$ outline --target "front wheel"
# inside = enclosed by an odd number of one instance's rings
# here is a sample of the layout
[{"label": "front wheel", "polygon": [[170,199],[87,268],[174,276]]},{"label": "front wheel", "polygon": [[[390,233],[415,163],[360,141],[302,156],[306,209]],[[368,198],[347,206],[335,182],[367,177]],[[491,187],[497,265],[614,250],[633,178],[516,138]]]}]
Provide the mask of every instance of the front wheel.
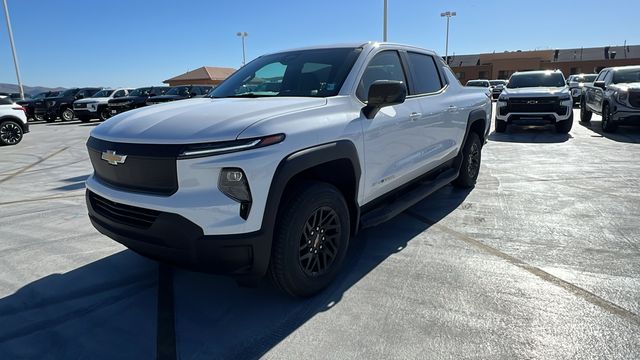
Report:
[{"label": "front wheel", "polygon": [[67,108],[62,112],[61,117],[62,121],[72,121],[74,118],[74,113],[72,109],[71,108]]},{"label": "front wheel", "polygon": [[42,114],[34,114],[34,119],[37,121],[41,121],[45,120],[45,116]]},{"label": "front wheel", "polygon": [[462,188],[471,188],[475,186],[479,173],[481,161],[481,154],[482,144],[480,138],[477,133],[473,132],[469,134],[469,135],[465,143],[462,153],[462,163],[458,177],[453,181],[453,185]]},{"label": "front wheel", "polygon": [[616,124],[611,120],[612,115],[610,112],[610,108],[609,104],[604,104],[602,111],[602,117],[601,126],[603,131],[606,132],[614,132],[618,129],[617,128]]},{"label": "front wheel", "polygon": [[592,112],[588,110],[586,106],[586,102],[584,96],[583,96],[581,100],[580,107],[580,121],[584,123],[589,123],[591,120],[592,116]]},{"label": "front wheel", "polygon": [[100,121],[104,121],[108,119],[111,116],[108,108],[106,108],[99,111],[99,119]]},{"label": "front wheel", "polygon": [[330,184],[318,182],[305,182],[297,186],[281,204],[275,234],[269,273],[274,284],[283,291],[295,297],[309,297],[319,292],[331,283],[337,275],[345,258],[350,236],[350,224],[348,207],[343,196],[339,190]]},{"label": "front wheel", "polygon": [[23,132],[22,128],[19,124],[11,120],[1,122],[0,127],[0,145],[13,145],[17,144],[21,141],[23,136]]},{"label": "front wheel", "polygon": [[567,134],[571,130],[573,122],[573,115],[572,113],[568,120],[566,120],[560,121],[555,123],[556,132],[558,133]]}]

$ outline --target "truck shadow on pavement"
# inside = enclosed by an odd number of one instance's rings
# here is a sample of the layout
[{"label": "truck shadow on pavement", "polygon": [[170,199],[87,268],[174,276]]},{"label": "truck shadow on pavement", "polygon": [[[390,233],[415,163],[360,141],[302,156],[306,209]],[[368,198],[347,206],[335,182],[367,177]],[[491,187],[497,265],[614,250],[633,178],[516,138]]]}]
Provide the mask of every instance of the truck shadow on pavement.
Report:
[{"label": "truck shadow on pavement", "polygon": [[598,135],[591,135],[597,137],[603,137],[617,142],[632,143],[640,143],[640,126],[619,126],[615,133],[607,133],[602,130],[601,123],[600,121],[591,121],[590,123],[578,122],[579,125],[592,131]]},{"label": "truck shadow on pavement", "polygon": [[[330,312],[348,290],[392,255],[404,250],[410,241],[430,226],[423,223],[409,222],[404,214],[386,223],[364,231],[352,241],[344,268],[340,276],[328,289],[311,299],[292,299],[279,292],[265,280],[256,288],[240,288],[229,278],[174,269],[170,270],[168,291],[157,264],[128,250],[122,251],[63,274],[50,275],[28,284],[0,301],[0,358],[81,358],[104,359],[123,358],[148,359],[163,354],[157,358],[204,358],[259,358],[319,313]],[[426,199],[430,209],[420,213],[436,223],[462,204],[469,192],[447,186]]]},{"label": "truck shadow on pavement", "polygon": [[555,132],[555,128],[552,126],[519,126],[509,125],[506,132],[502,133],[493,132],[488,136],[488,140],[497,142],[538,143],[560,143],[568,141],[572,138],[570,134],[561,134]]}]

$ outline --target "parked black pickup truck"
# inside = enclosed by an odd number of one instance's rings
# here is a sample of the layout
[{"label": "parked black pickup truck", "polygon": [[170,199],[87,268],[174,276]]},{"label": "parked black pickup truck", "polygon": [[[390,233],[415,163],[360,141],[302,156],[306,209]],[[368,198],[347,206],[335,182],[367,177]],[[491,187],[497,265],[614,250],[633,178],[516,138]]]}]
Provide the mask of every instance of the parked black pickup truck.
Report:
[{"label": "parked black pickup truck", "polygon": [[43,119],[49,122],[54,122],[58,117],[63,121],[70,121],[74,119],[74,114],[72,105],[75,100],[90,97],[102,89],[100,88],[89,87],[87,88],[73,88],[66,90],[58,95],[53,97],[49,97],[39,100],[34,103],[34,115],[36,119]]},{"label": "parked black pickup truck", "polygon": [[30,98],[25,99],[17,101],[16,103],[24,107],[28,120],[34,120],[35,118],[34,108],[34,104],[38,101],[48,97],[55,97],[61,92],[57,91],[46,91],[48,92],[43,92],[36,95]]},{"label": "parked black pickup truck", "polygon": [[176,86],[171,88],[163,95],[150,97],[147,101],[147,105],[151,105],[161,103],[179,100],[197,97],[201,97],[208,94],[208,93],[212,88],[212,86],[188,85],[183,86]]},{"label": "parked black pickup truck", "polygon": [[624,66],[622,67],[605,68],[600,72],[592,85],[586,85],[584,89],[584,95],[581,102],[581,113],[580,111],[581,122],[590,122],[593,112],[602,116],[601,127],[604,132],[613,132],[617,130],[618,125],[640,125],[640,66]]},{"label": "parked black pickup truck", "polygon": [[148,99],[151,97],[164,95],[171,87],[166,86],[162,86],[158,87],[145,87],[136,89],[130,92],[128,96],[109,100],[108,103],[109,111],[112,116],[126,111],[145,106]]}]

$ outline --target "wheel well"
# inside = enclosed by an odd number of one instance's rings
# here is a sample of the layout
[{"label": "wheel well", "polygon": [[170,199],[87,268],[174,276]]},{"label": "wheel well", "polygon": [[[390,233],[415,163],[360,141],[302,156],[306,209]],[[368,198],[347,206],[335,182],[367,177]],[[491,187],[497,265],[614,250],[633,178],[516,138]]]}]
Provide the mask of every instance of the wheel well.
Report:
[{"label": "wheel well", "polygon": [[359,211],[356,199],[356,191],[357,187],[355,171],[349,159],[338,159],[323,163],[304,170],[292,177],[287,183],[282,196],[285,197],[289,190],[305,180],[311,180],[325,182],[333,185],[343,194],[349,210],[351,226],[351,233],[355,234],[357,230]]},{"label": "wheel well", "polygon": [[16,117],[12,116],[8,115],[10,116],[5,116],[0,118],[0,124],[1,124],[7,121],[12,121],[16,122],[22,129],[24,133],[25,130],[25,126],[21,119],[20,119]]},{"label": "wheel well", "polygon": [[485,131],[486,127],[485,120],[483,119],[476,119],[475,121],[474,119],[470,127],[469,132],[475,132],[480,137],[481,141],[481,143],[484,143],[485,137]]}]

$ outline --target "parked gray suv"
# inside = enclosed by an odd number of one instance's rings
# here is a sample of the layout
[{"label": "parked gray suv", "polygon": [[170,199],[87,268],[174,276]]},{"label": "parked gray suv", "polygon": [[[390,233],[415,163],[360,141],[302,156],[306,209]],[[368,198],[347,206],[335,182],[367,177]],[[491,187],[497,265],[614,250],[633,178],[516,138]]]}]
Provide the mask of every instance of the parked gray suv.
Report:
[{"label": "parked gray suv", "polygon": [[601,115],[602,119],[601,125],[604,132],[613,132],[617,129],[618,125],[640,125],[640,66],[625,66],[621,67],[606,68],[601,71],[593,84],[585,86],[583,98],[581,102],[581,110],[580,114],[581,122],[589,123],[593,113]]}]

